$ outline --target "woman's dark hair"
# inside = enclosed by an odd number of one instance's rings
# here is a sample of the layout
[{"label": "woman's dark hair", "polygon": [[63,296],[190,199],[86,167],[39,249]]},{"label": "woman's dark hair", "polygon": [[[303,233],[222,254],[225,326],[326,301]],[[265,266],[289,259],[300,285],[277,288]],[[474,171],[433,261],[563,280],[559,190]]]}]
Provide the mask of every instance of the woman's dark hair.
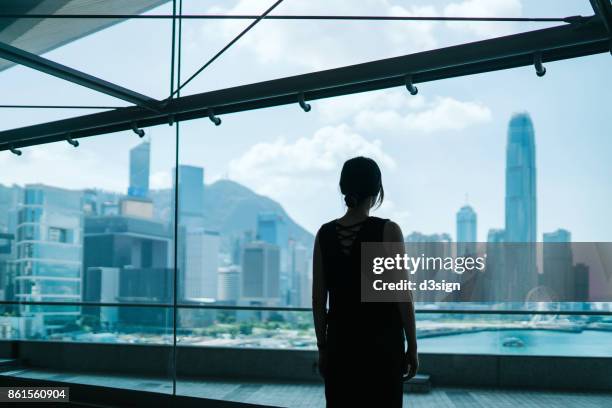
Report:
[{"label": "woman's dark hair", "polygon": [[382,204],[384,197],[384,190],[382,185],[381,172],[379,167],[373,159],[359,156],[348,160],[344,163],[341,173],[340,180],[340,188],[341,192],[344,196],[345,203],[350,208],[358,206],[366,199],[370,197],[376,197],[374,205],[378,207]]}]

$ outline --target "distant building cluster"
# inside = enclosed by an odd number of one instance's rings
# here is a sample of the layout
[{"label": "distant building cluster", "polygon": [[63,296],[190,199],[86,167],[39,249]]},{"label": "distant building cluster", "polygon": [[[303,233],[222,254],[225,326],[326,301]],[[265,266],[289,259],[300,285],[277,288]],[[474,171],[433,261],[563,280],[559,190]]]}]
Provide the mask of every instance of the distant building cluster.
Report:
[{"label": "distant building cluster", "polygon": [[[177,227],[175,232],[173,213],[161,218],[151,192],[149,182],[151,142],[147,139],[129,151],[129,186],[125,195],[93,189],[71,190],[40,184],[6,187],[0,186],[0,299],[25,302],[5,309],[18,318],[5,318],[0,323],[15,326],[3,328],[3,332],[18,332],[30,337],[45,336],[75,325],[90,325],[110,329],[119,325],[135,327],[165,327],[171,322],[175,283],[173,270],[177,267],[176,296],[179,304],[265,305],[272,306],[306,306],[310,300],[310,263],[311,249],[289,236],[284,215],[274,212],[261,211],[241,236],[223,237],[219,231],[206,229],[204,168],[186,165],[178,165],[178,192],[175,198],[176,179],[167,199],[172,212],[177,204]],[[209,318],[204,310],[185,308],[178,316],[184,324],[196,326]],[[76,302],[74,306],[33,305],[27,302],[58,302]],[[105,305],[117,303],[139,305],[119,308]],[[167,307],[146,307],[147,304],[161,304]],[[178,245],[175,259],[174,236]]]},{"label": "distant building cluster", "polygon": [[[461,301],[475,299],[493,302],[503,299],[515,299],[521,301],[586,301],[590,300],[589,266],[573,262],[570,232],[562,229],[543,235],[542,269],[538,270],[537,255],[537,221],[535,133],[532,121],[527,113],[513,115],[509,124],[506,151],[505,194],[505,229],[489,229],[485,248],[478,248],[477,225],[477,215],[473,208],[467,204],[460,208],[456,215],[456,244],[452,243],[450,235],[445,233],[428,235],[414,232],[404,238],[409,247],[416,252],[422,251],[432,256],[465,256],[474,255],[478,252],[485,252],[488,256],[486,271],[481,274],[471,273],[460,276],[443,276],[448,281],[459,280],[468,288],[458,295],[441,298],[430,294],[417,294],[419,301]],[[514,244],[535,243],[532,245],[511,245]]]},{"label": "distant building cluster", "polygon": [[[0,187],[0,299],[21,301],[19,305],[7,306],[0,327],[0,334],[12,331],[31,337],[43,336],[74,326],[91,326],[111,329],[119,325],[144,328],[168,326],[173,318],[171,305],[175,299],[181,305],[293,306],[309,307],[311,298],[311,242],[303,242],[290,234],[286,217],[282,212],[262,209],[241,223],[249,226],[238,233],[225,234],[218,229],[209,229],[205,207],[207,196],[203,168],[181,164],[173,172],[173,186],[164,197],[151,190],[149,184],[151,144],[147,139],[129,151],[129,186],[125,194],[92,189],[75,191],[41,184]],[[488,231],[485,248],[478,247],[477,214],[467,202],[456,214],[456,244],[449,234],[424,234],[414,232],[404,238],[416,255],[425,251],[432,256],[468,256],[485,251],[488,257],[486,270],[447,278],[462,282],[470,290],[446,296],[419,294],[415,300],[424,302],[478,299],[494,302],[499,299],[542,300],[592,300],[593,284],[588,266],[573,259],[570,232],[562,229],[543,234],[543,243],[556,243],[545,247],[540,268],[536,257],[537,238],[535,133],[529,114],[516,114],[510,121],[507,138],[505,184],[505,227]],[[182,327],[198,327],[212,318],[209,310],[185,307],[178,313]],[[534,243],[532,252],[515,257],[499,245],[514,243]],[[58,301],[74,303],[64,306],[29,303]],[[119,308],[104,304],[136,304]]]}]

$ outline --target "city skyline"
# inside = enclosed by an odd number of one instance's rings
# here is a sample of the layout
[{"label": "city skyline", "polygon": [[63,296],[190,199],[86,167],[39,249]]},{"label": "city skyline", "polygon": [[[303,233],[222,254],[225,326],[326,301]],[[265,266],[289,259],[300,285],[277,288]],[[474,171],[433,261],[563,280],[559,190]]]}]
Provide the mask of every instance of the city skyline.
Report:
[{"label": "city skyline", "polygon": [[[148,190],[150,141],[146,141],[130,151],[130,188],[127,194],[115,194],[88,189],[75,191],[39,184],[27,185],[21,191],[24,201],[11,214],[20,216],[17,222],[16,296],[26,299],[41,299],[70,296],[86,301],[169,302],[172,297],[172,219],[156,219],[161,196],[173,207],[174,190],[158,195]],[[203,167],[179,165],[179,205],[178,248],[179,298],[181,302],[219,302],[232,305],[275,306],[307,306],[310,298],[310,247],[294,240],[288,232],[285,216],[273,211],[260,211],[252,218],[256,229],[244,229],[239,246],[239,260],[234,259],[232,247],[221,250],[219,233],[204,229],[206,187]],[[536,227],[535,134],[529,115],[524,113],[512,116],[508,123],[506,152],[505,207],[506,230],[490,228],[487,239],[490,244],[502,242],[535,242]],[[527,280],[526,271],[535,271],[535,256],[532,267],[501,261],[502,274],[496,269],[501,286],[513,288],[513,293],[492,292],[487,298],[522,299],[538,285],[547,285],[554,292],[571,299],[589,299],[589,265],[573,264],[570,249],[545,248],[545,275]],[[76,277],[69,277],[79,285],[70,290],[65,283],[68,276],[57,275],[57,269],[43,268],[33,276],[18,265],[29,262],[30,253],[36,253],[48,245],[52,243],[71,244],[83,251],[83,260]],[[167,317],[161,312],[134,313],[130,308],[111,313],[99,307],[86,307],[83,312],[90,318],[94,316],[104,328],[120,324],[152,327],[163,323]],[[457,242],[464,243],[477,239],[477,212],[467,202],[455,213]],[[432,242],[441,243],[445,256],[450,255],[452,238],[449,233],[424,234],[414,230],[405,237],[407,242],[426,246]],[[42,323],[33,324],[32,330],[43,330],[79,317],[77,310],[61,314],[62,321],[52,320],[54,313],[39,314]],[[32,238],[22,236],[27,225],[55,215],[59,223],[42,222],[40,229],[43,233],[36,248],[32,247]],[[559,243],[571,240],[571,232],[560,228],[543,234],[543,241]],[[54,279],[64,286],[60,293],[49,292],[42,284],[24,285],[26,281],[36,280],[42,276],[50,282]],[[188,324],[197,325],[204,322],[196,313],[188,313],[182,318]],[[478,290],[465,298],[484,299],[481,285]],[[73,205],[64,211],[65,195],[73,197]],[[75,265],[80,262],[79,253],[74,253],[68,262]],[[417,301],[431,302],[442,299],[416,296]],[[465,253],[475,253],[475,248],[465,245]],[[63,255],[56,259],[41,259],[57,264]],[[509,241],[509,229],[514,238]],[[29,306],[24,306],[22,312],[27,312]]]}]

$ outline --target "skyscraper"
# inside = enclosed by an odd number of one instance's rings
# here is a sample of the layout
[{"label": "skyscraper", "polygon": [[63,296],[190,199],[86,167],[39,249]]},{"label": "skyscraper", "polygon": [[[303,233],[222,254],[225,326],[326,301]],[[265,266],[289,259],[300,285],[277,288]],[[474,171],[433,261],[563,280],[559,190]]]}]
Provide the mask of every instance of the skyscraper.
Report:
[{"label": "skyscraper", "polygon": [[535,152],[535,136],[533,124],[528,113],[520,113],[513,116],[510,121],[508,131],[506,157],[506,186],[505,209],[505,242],[536,242],[536,175]]},{"label": "skyscraper", "polygon": [[184,295],[186,299],[192,299],[205,298],[214,299],[218,298],[217,288],[218,286],[218,262],[220,242],[220,238],[219,233],[215,231],[199,230],[193,230],[186,233],[185,250],[186,262],[183,282],[184,288]]},{"label": "skyscraper", "polygon": [[311,303],[312,298],[311,277],[311,264],[312,252],[305,246],[298,242],[291,240],[289,245],[290,267],[289,298],[287,303],[292,306],[303,307],[308,307]]},{"label": "skyscraper", "polygon": [[[448,233],[426,235],[415,231],[405,237],[406,252],[409,256],[416,257],[424,256],[445,258],[452,255],[452,239]],[[453,299],[443,299],[442,294],[431,291],[423,291],[417,290],[413,295],[414,301],[423,302],[448,301]],[[453,276],[448,275],[446,272],[440,269],[432,269],[427,271],[427,274],[416,274],[413,278],[417,281],[425,279],[436,279],[440,280],[444,279],[448,282],[452,281]]]},{"label": "skyscraper", "polygon": [[457,256],[469,255],[473,255],[476,253],[477,231],[477,215],[470,205],[465,205],[458,211],[456,216],[457,238]]},{"label": "skyscraper", "polygon": [[258,240],[277,246],[280,251],[280,264],[279,287],[284,304],[290,304],[291,300],[291,292],[293,291],[289,251],[289,240],[287,224],[283,215],[273,211],[267,211],[265,212],[260,212],[257,217],[257,230],[256,234]]},{"label": "skyscraper", "polygon": [[485,274],[487,295],[485,298],[490,301],[494,301],[506,300],[508,289],[505,279],[505,249],[504,251],[505,231],[502,229],[489,229],[487,236],[486,254],[487,254],[486,270]]},{"label": "skyscraper", "polygon": [[128,191],[128,195],[134,197],[147,197],[149,192],[150,153],[150,142],[146,140],[130,150],[130,181]]},{"label": "skyscraper", "polygon": [[286,249],[288,246],[288,237],[287,226],[284,218],[282,215],[275,212],[262,212],[258,214],[257,221],[257,232],[258,240],[260,240]]},{"label": "skyscraper", "polygon": [[16,229],[17,211],[18,206],[22,203],[24,194],[23,193],[23,188],[17,185],[7,186],[0,185],[0,232],[6,232],[14,234]]},{"label": "skyscraper", "polygon": [[231,265],[218,268],[218,300],[224,302],[235,302],[239,300],[241,292],[240,284],[241,276],[241,268],[237,265]]},{"label": "skyscraper", "polygon": [[[69,190],[38,184],[25,186],[23,203],[18,212],[16,240],[15,278],[16,282],[15,296],[17,300],[30,301],[81,301],[82,237],[83,230],[81,202],[82,192]],[[64,324],[75,320],[79,312],[79,307],[67,306],[61,309],[47,306],[37,306],[35,310],[40,310],[47,327]],[[26,313],[30,311],[31,306],[24,305],[21,311]]]},{"label": "skyscraper", "polygon": [[[85,274],[83,281],[85,301],[100,301],[104,298],[119,302],[149,302],[166,303],[171,301],[173,293],[172,244],[172,233],[166,224],[152,220],[126,216],[93,216],[85,217],[83,263]],[[152,325],[163,326],[167,311],[151,308],[120,308],[115,319],[125,324]],[[103,320],[108,318],[103,309],[93,306],[83,307],[83,313],[97,316]]]},{"label": "skyscraper", "polygon": [[536,175],[535,152],[535,136],[533,124],[528,113],[520,113],[513,116],[510,121],[508,130],[506,156],[505,232],[504,240],[508,251],[503,275],[503,285],[509,291],[504,298],[520,301],[525,300],[530,290],[536,286],[538,278],[536,266],[536,250],[535,245],[511,245],[507,243],[535,243],[537,238],[536,231]]},{"label": "skyscraper", "polygon": [[279,285],[280,263],[280,252],[278,246],[270,244],[266,242],[257,241],[245,245],[242,260],[242,288],[241,293],[242,299],[248,302],[255,302],[263,304],[274,304],[278,302],[280,295]]},{"label": "skyscraper", "polygon": [[[4,233],[0,232],[0,300],[13,300],[14,265],[14,257],[15,253],[13,241],[14,241],[14,234]],[[12,305],[9,305],[8,309],[12,309]]]},{"label": "skyscraper", "polygon": [[559,229],[553,232],[543,234],[543,273],[541,276],[542,283],[549,289],[554,300],[565,301],[573,301],[575,292],[576,283],[574,277],[573,260],[573,256],[571,244],[571,233],[563,229]]},{"label": "skyscraper", "polygon": [[[196,228],[203,228],[204,204],[204,168],[187,165],[179,165],[178,170],[178,195],[179,193],[178,202],[179,224],[186,227],[188,230]],[[172,193],[171,201],[173,209],[175,205],[174,193]],[[176,188],[176,181],[172,183]]]}]

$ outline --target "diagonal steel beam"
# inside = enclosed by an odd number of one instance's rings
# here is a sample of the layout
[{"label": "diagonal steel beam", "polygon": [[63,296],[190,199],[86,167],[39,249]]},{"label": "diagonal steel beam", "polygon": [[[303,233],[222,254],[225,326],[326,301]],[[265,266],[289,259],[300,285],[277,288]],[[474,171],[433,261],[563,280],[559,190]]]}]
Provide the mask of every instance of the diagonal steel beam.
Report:
[{"label": "diagonal steel beam", "polygon": [[608,31],[612,38],[612,4],[611,0],[590,0],[591,5],[596,15],[601,18],[603,23]]},{"label": "diagonal steel beam", "polygon": [[140,128],[206,117],[212,112],[218,115],[296,103],[302,95],[306,101],[406,85],[407,74],[411,77],[413,83],[418,83],[532,65],[534,61],[534,53],[540,53],[543,63],[606,52],[610,51],[610,43],[607,31],[600,19],[592,18],[587,21],[454,46],[333,69],[181,97],[170,101],[156,113],[139,107],[130,107],[9,130],[0,132],[0,150],[22,147],[65,140],[67,134],[74,139],[132,129],[136,123]]},{"label": "diagonal steel beam", "polygon": [[0,58],[2,58],[59,78],[68,81],[78,84],[99,92],[104,93],[129,102],[146,108],[150,110],[157,110],[159,102],[152,98],[82,72],[47,59],[8,44],[0,42]]}]

